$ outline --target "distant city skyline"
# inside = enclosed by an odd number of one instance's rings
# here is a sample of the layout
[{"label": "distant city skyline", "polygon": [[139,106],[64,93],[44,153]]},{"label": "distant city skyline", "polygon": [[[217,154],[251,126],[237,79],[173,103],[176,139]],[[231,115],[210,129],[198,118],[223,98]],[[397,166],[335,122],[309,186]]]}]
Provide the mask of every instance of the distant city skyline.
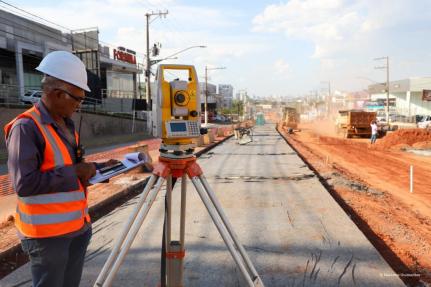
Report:
[{"label": "distant city skyline", "polygon": [[[295,96],[308,94],[312,90],[325,90],[324,81],[330,81],[334,90],[353,91],[362,90],[374,82],[384,82],[387,78],[385,72],[374,68],[385,63],[372,59],[384,56],[390,56],[390,76],[392,81],[418,76],[430,76],[429,67],[431,63],[430,40],[428,36],[431,23],[431,1],[385,0],[376,1],[368,0],[352,1],[332,0],[250,1],[244,2],[183,0],[110,0],[62,1],[43,0],[36,2],[27,0],[7,1],[7,2],[50,21],[72,29],[99,27],[101,40],[114,46],[123,46],[139,52],[145,52],[145,12],[169,10],[166,18],[151,18],[150,46],[161,42],[160,59],[187,47],[206,44],[206,49],[195,48],[180,54],[177,59],[169,62],[194,64],[202,81],[205,66],[225,66],[226,70],[214,70],[209,73],[212,84],[231,84],[236,91],[246,89],[249,96],[263,97],[274,96]],[[143,54],[138,54],[138,61],[143,63]]]}]

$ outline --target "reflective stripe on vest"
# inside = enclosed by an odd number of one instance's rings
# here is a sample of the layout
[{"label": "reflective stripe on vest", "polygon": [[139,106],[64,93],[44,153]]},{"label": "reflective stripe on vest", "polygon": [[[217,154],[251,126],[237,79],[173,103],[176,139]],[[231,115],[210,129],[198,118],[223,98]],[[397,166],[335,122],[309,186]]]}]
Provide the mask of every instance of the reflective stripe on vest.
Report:
[{"label": "reflective stripe on vest", "polygon": [[35,225],[40,225],[49,224],[60,223],[74,220],[78,219],[82,217],[82,211],[79,210],[70,212],[42,215],[28,215],[17,210],[20,216],[20,218],[23,223]]},{"label": "reflective stripe on vest", "polygon": [[85,197],[84,193],[79,191],[74,191],[76,192],[64,192],[60,193],[44,194],[26,197],[20,197],[20,199],[23,203],[28,204],[38,204],[57,203],[61,203],[68,202],[77,201],[85,199]]},{"label": "reflective stripe on vest", "polygon": [[39,128],[43,134],[44,137],[48,142],[45,144],[51,146],[53,151],[54,164],[56,167],[60,167],[65,165],[65,163],[63,159],[63,156],[53,136],[52,132],[48,129],[47,125],[42,124],[42,122],[39,114],[34,110],[29,112],[29,113],[35,120],[36,123]]},{"label": "reflective stripe on vest", "polygon": [[[85,220],[90,221],[85,190],[78,179],[78,190],[73,191],[44,194],[26,197],[18,197],[17,212],[16,211],[15,222],[16,226],[23,235],[32,238],[40,238],[57,236],[73,232],[80,229],[84,225]],[[23,118],[31,118],[35,123],[42,135],[45,141],[44,157],[40,170],[44,172],[60,167],[72,165],[72,158],[63,142],[53,127],[50,125],[43,124],[39,112],[36,107],[32,107],[5,126],[5,134],[7,138],[12,127],[16,120]],[[75,139],[78,143],[78,136],[75,131]]]}]

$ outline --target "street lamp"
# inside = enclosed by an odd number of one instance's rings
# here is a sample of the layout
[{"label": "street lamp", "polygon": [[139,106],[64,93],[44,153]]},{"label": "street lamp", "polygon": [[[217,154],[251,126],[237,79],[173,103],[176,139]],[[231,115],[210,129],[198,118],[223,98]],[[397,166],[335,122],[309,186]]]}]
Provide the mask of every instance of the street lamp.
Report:
[{"label": "street lamp", "polygon": [[167,57],[160,59],[150,60],[150,66],[152,66],[162,61],[172,59],[178,59],[178,57]]},{"label": "street lamp", "polygon": [[356,79],[360,79],[369,81],[375,84],[382,84],[378,82],[369,78],[360,76],[357,76]]},{"label": "street lamp", "polygon": [[196,46],[191,46],[174,53],[175,54],[173,54],[161,59],[150,60],[150,66],[151,66],[165,60],[172,59],[178,59],[178,57],[173,57],[181,53],[194,48],[207,48],[207,46],[203,45],[194,45]]},{"label": "street lamp", "polygon": [[194,48],[207,48],[207,46],[203,45],[194,45],[196,46],[191,46],[177,52],[165,58],[165,59],[168,58],[175,56],[181,53]]},{"label": "street lamp", "polygon": [[213,70],[226,69],[226,67],[220,67],[208,68],[208,66],[205,66],[205,99],[204,103],[205,115],[205,127],[207,126],[208,122],[208,111],[207,104],[208,98],[208,75],[207,77],[208,70]]}]

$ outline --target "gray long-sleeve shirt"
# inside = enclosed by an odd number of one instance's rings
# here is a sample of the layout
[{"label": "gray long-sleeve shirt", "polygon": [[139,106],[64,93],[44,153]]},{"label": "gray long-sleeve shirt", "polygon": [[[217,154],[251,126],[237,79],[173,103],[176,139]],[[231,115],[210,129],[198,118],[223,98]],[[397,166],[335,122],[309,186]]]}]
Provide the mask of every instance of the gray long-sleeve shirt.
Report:
[{"label": "gray long-sleeve shirt", "polygon": [[[18,195],[22,197],[55,192],[66,192],[79,189],[78,179],[73,165],[69,166],[59,167],[49,171],[44,172],[40,171],[44,156],[45,141],[36,124],[32,119],[26,118],[22,118],[15,122],[10,131],[6,143],[8,151],[8,169],[9,175],[12,181],[13,188]],[[73,164],[77,162],[75,153],[76,143],[68,141],[66,136],[62,130],[55,122],[42,102],[36,104],[41,114],[41,119],[43,123],[51,124],[58,134],[65,145],[71,156]],[[79,230],[58,237],[74,237],[82,234],[90,228],[91,224],[88,222]],[[67,127],[73,135],[75,130],[73,120],[66,118],[65,121]],[[18,231],[18,236],[22,239],[26,238]]]},{"label": "gray long-sleeve shirt", "polygon": [[[45,143],[44,139],[33,119],[23,118],[16,121],[11,129],[6,143],[8,151],[8,169],[14,190],[19,196],[24,197],[33,195],[50,193],[55,192],[65,192],[79,189],[77,176],[73,166],[69,166],[59,167],[49,171],[43,172],[39,170],[43,162]],[[75,153],[76,143],[72,143],[68,141],[64,133],[51,117],[43,103],[41,101],[37,106],[40,112],[42,123],[51,124],[54,128],[67,148],[72,158],[72,162],[76,164],[76,158]],[[65,118],[67,128],[74,134],[74,124],[72,120]]]}]

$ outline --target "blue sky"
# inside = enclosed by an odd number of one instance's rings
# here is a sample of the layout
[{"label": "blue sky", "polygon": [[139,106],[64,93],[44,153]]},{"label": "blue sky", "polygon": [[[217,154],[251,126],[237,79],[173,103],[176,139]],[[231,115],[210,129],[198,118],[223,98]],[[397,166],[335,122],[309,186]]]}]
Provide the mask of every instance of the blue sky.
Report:
[{"label": "blue sky", "polygon": [[323,90],[327,86],[321,82],[331,81],[333,90],[353,91],[365,89],[373,81],[385,81],[385,72],[373,68],[384,63],[372,60],[377,57],[390,56],[391,78],[395,80],[417,76],[430,76],[431,56],[429,30],[431,26],[431,0],[344,0],[237,1],[135,0],[89,0],[79,1],[45,0],[37,1],[17,0],[10,3],[62,25],[75,29],[98,26],[100,31],[100,39],[114,46],[121,45],[141,52],[145,52],[145,13],[150,11],[169,10],[167,17],[160,19],[152,18],[150,43],[160,42],[162,46],[161,57],[167,56],[192,45],[206,45],[207,49],[192,49],[180,54],[178,59],[169,62],[195,65],[202,80],[205,65],[212,67],[225,66],[225,70],[210,71],[210,82],[232,84],[236,90],[246,89],[250,95],[262,96],[296,96],[308,93],[312,90]]}]

